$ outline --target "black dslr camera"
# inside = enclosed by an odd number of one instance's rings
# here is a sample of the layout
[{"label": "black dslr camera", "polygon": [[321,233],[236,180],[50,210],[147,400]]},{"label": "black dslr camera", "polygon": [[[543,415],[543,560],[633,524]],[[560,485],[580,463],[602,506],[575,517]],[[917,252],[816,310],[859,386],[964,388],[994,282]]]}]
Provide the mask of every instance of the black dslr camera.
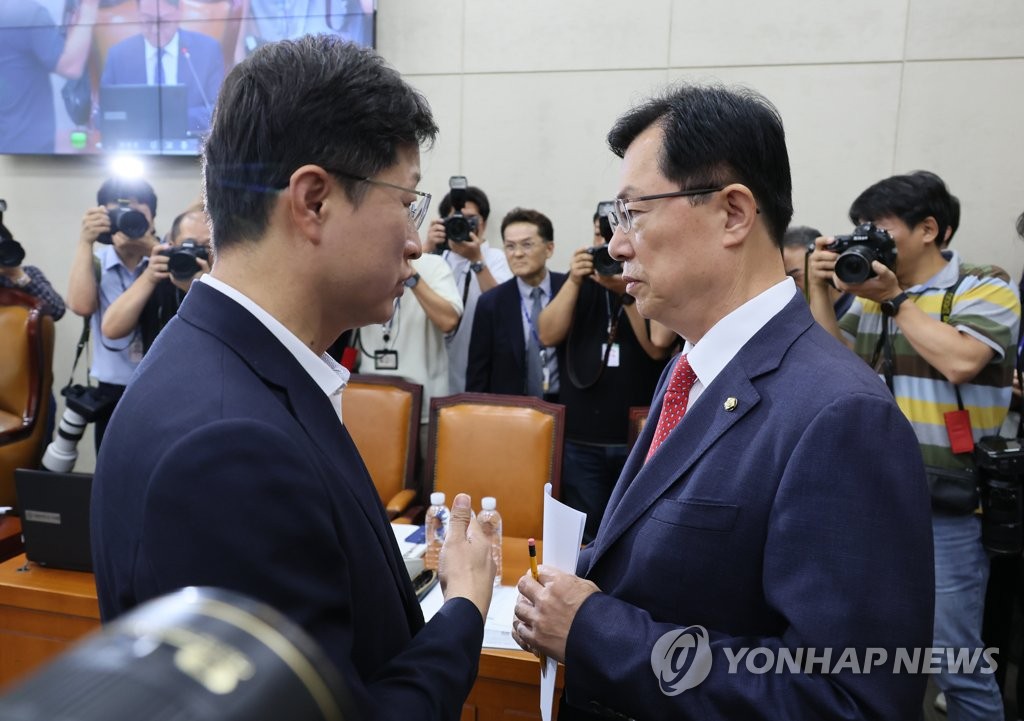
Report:
[{"label": "black dslr camera", "polygon": [[0,266],[14,268],[20,266],[25,256],[25,251],[21,244],[14,239],[12,234],[3,223],[3,214],[7,209],[7,204],[5,200],[0,199]]},{"label": "black dslr camera", "polygon": [[462,211],[467,201],[468,182],[465,176],[451,176],[449,181],[450,191],[449,195],[454,213],[443,220],[446,234],[446,241],[459,243],[469,241],[471,232],[475,233],[478,229],[478,218],[463,216]]},{"label": "black dslr camera", "polygon": [[65,406],[80,415],[85,422],[93,422],[106,411],[116,404],[116,400],[100,394],[97,388],[92,386],[83,386],[79,384],[73,384],[62,389],[61,393],[66,399]]},{"label": "black dslr camera", "polygon": [[118,199],[118,208],[108,209],[111,228],[109,232],[104,232],[97,237],[97,242],[105,244],[113,244],[113,233],[122,232],[130,238],[137,239],[146,235],[149,230],[149,221],[143,213],[130,207],[129,200]]},{"label": "black dslr camera", "polygon": [[876,275],[871,266],[873,261],[877,260],[890,269],[894,269],[897,261],[897,250],[891,235],[885,230],[880,228],[869,222],[858,225],[851,235],[838,235],[824,248],[840,254],[835,265],[836,276],[845,283],[859,284]]},{"label": "black dslr camera", "polygon": [[189,238],[184,241],[178,246],[160,250],[159,254],[169,257],[168,268],[173,278],[180,281],[188,280],[201,270],[196,259],[209,260],[209,251],[206,246],[198,244],[195,239]]},{"label": "black dslr camera", "polygon": [[598,221],[601,234],[605,241],[606,245],[593,247],[586,249],[593,259],[595,272],[600,275],[609,276],[619,275],[624,270],[621,262],[614,260],[610,255],[607,244],[611,239],[613,232],[608,216],[613,211],[614,201],[603,201],[598,203],[597,209]]},{"label": "black dslr camera", "polygon": [[980,482],[982,517],[982,544],[989,552],[996,555],[1019,555],[1024,545],[1024,487],[1024,450],[1019,439],[1013,439],[996,436],[987,436],[980,439],[975,446],[974,459]]}]

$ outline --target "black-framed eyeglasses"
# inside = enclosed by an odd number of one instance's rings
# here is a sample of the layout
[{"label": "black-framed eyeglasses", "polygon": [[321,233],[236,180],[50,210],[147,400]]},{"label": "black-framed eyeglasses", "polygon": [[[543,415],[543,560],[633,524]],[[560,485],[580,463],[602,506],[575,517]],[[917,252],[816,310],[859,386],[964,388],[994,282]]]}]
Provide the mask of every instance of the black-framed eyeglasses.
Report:
[{"label": "black-framed eyeglasses", "polygon": [[428,193],[363,176],[358,176],[341,170],[325,167],[326,172],[354,180],[391,188],[419,196],[418,200],[412,202],[408,207],[410,221],[416,229],[420,227],[427,213],[432,195]]},{"label": "black-framed eyeglasses", "polygon": [[725,185],[713,187],[683,190],[672,192],[629,198],[623,198],[615,199],[612,211],[607,215],[613,232],[617,230],[628,233],[633,227],[633,221],[627,204],[645,201],[676,197],[685,197],[701,195],[721,191]]}]

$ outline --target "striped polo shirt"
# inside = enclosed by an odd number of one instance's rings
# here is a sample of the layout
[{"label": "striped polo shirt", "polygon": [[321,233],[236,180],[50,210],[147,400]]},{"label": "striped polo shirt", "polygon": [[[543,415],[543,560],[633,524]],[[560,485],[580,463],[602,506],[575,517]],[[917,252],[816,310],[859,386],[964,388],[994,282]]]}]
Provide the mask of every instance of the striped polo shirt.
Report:
[{"label": "striped polo shirt", "polygon": [[[964,406],[969,412],[975,441],[984,436],[998,434],[1009,405],[1016,354],[1016,342],[1021,312],[1020,299],[1006,272],[995,266],[979,266],[963,263],[955,252],[943,251],[948,264],[925,283],[905,289],[909,300],[936,320],[940,319],[944,296],[963,274],[964,278],[956,290],[947,322],[961,332],[976,338],[994,351],[993,359],[968,383],[959,386]],[[967,468],[970,462],[969,454],[954,455],[951,451],[943,414],[958,408],[954,386],[916,352],[894,321],[889,319],[889,330],[893,351],[893,381],[895,400],[914,427],[926,465],[950,468]],[[875,357],[884,319],[879,303],[858,297],[839,323],[844,336],[854,344],[853,350],[869,363]],[[881,375],[884,353],[879,353],[875,368]]]}]

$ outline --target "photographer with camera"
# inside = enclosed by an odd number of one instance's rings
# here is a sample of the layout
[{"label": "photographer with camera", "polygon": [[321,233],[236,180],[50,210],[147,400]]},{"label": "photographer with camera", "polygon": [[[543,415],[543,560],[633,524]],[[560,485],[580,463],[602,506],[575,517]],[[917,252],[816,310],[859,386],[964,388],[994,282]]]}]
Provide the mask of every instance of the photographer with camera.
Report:
[{"label": "photographer with camera", "polygon": [[463,304],[462,320],[455,331],[446,338],[449,361],[449,392],[453,394],[466,390],[466,371],[476,305],[481,294],[510,279],[512,275],[503,252],[488,245],[485,236],[490,207],[487,195],[480,188],[468,185],[464,176],[452,176],[449,182],[450,190],[439,203],[439,217],[431,223],[423,247],[424,253],[440,253],[450,267]]},{"label": "photographer with camera", "polygon": [[211,235],[206,215],[201,206],[193,206],[175,218],[167,242],[154,246],[145,270],[129,288],[110,304],[102,319],[101,330],[106,339],[123,339],[138,328],[142,338],[143,354],[148,351],[158,333],[174,315],[193,282],[209,271],[211,266],[210,249]]},{"label": "photographer with camera", "polygon": [[648,406],[676,335],[669,333],[651,335],[652,322],[644,319],[636,309],[633,297],[626,294],[621,264],[609,257],[607,246],[612,234],[607,218],[611,203],[600,203],[595,218],[594,245],[578,248],[573,255],[568,279],[539,316],[538,331],[543,346],[564,346],[564,367],[561,374],[560,402],[566,406],[566,427],[561,492],[564,503],[587,513],[584,542],[589,543],[595,536],[609,498],[628,456],[628,411],[631,406]]},{"label": "photographer with camera", "polygon": [[45,314],[52,316],[55,321],[60,319],[65,313],[65,304],[63,299],[53,288],[51,284],[40,269],[31,265],[23,265],[26,254],[22,245],[14,238],[13,233],[3,224],[3,214],[8,208],[5,200],[0,199],[0,288],[9,288],[20,291],[37,298],[42,302],[41,310]]},{"label": "photographer with camera", "polygon": [[[853,235],[817,238],[809,276],[811,309],[816,321],[855,351],[884,377],[902,411],[913,425],[927,469],[931,491],[936,590],[933,647],[976,650],[983,647],[980,633],[989,560],[982,542],[982,521],[975,512],[978,505],[973,452],[980,438],[997,434],[1009,404],[1021,305],[1005,271],[997,267],[965,264],[955,251],[942,251],[954,209],[945,183],[931,172],[892,176],[871,186],[851,204],[850,221],[859,224]],[[950,716],[960,719],[1002,719],[1003,707],[995,677],[978,667],[953,673],[944,654],[936,683],[944,693]],[[837,322],[828,291],[830,283],[857,296],[850,310]]]},{"label": "photographer with camera", "polygon": [[145,272],[152,249],[158,243],[153,227],[158,199],[151,185],[142,179],[113,178],[104,182],[97,194],[97,206],[86,211],[70,275],[67,304],[71,311],[88,320],[92,344],[92,364],[88,374],[99,384],[92,392],[94,413],[86,420],[95,423],[95,445],[98,450],[110,416],[126,385],[143,356],[142,334],[138,332],[118,341],[104,337],[101,330],[102,318],[113,302]]}]

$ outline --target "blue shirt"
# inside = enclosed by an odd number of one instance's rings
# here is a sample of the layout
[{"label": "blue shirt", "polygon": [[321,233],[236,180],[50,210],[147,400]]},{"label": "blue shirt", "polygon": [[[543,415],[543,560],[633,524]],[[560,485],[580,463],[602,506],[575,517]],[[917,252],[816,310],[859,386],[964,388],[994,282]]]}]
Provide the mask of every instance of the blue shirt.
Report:
[{"label": "blue shirt", "polygon": [[143,344],[140,330],[137,326],[128,336],[118,339],[110,339],[103,336],[101,330],[102,316],[111,303],[125,291],[144,271],[148,264],[148,257],[143,257],[134,270],[129,270],[122,262],[113,246],[97,244],[93,251],[100,263],[99,296],[98,310],[91,315],[92,361],[90,375],[98,381],[118,385],[126,385],[142,358]]},{"label": "blue shirt", "polygon": [[[530,294],[534,288],[517,277],[516,282],[521,298],[521,317],[523,328],[525,345],[528,349],[531,334],[538,333],[537,343],[541,345],[537,328],[538,319],[531,317],[533,301]],[[548,383],[547,393],[558,393],[560,388],[558,362],[554,348],[542,347],[545,357],[545,367],[547,371]],[[539,285],[541,292],[541,308],[546,307],[552,298],[550,273],[546,273],[544,278]]]}]

